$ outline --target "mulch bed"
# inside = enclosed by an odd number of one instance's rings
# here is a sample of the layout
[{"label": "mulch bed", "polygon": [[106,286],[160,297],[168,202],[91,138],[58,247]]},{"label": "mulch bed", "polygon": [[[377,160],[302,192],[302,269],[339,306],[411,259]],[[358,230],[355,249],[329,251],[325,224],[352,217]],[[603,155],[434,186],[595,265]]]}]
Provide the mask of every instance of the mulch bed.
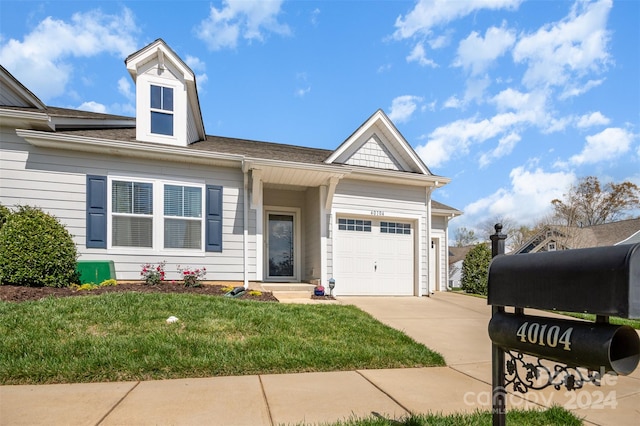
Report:
[{"label": "mulch bed", "polygon": [[[181,293],[196,294],[222,297],[225,293],[224,286],[216,285],[203,285],[199,287],[188,287],[178,284],[170,284],[151,285],[137,284],[122,284],[115,286],[109,286],[101,287],[91,290],[78,290],[71,288],[33,287],[27,287],[8,285],[0,285],[0,301],[16,302],[33,301],[48,297],[68,297],[97,295],[106,293],[127,292],[154,293]],[[236,299],[276,302],[278,301],[271,292],[263,292],[259,295],[253,295],[248,292],[246,292],[241,296]]]}]

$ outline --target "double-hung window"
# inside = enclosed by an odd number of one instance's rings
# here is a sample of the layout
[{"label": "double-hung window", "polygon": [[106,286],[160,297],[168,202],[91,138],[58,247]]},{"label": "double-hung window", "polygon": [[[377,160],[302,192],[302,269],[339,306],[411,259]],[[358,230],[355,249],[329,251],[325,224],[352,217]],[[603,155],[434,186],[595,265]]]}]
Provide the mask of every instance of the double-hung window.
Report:
[{"label": "double-hung window", "polygon": [[164,249],[202,249],[202,187],[183,186],[164,184]]},{"label": "double-hung window", "polygon": [[110,233],[111,237],[110,248],[127,248],[150,249],[156,251],[187,250],[204,251],[205,224],[204,213],[204,185],[175,183],[161,180],[141,180],[122,178],[112,178],[110,187],[111,197]]},{"label": "double-hung window", "polygon": [[154,85],[151,85],[150,103],[151,111],[151,133],[164,135],[173,136],[174,132],[173,96],[173,88]]},{"label": "double-hung window", "polygon": [[122,247],[134,247],[153,248],[153,183],[119,180],[113,180],[111,189],[112,203],[112,245]]}]

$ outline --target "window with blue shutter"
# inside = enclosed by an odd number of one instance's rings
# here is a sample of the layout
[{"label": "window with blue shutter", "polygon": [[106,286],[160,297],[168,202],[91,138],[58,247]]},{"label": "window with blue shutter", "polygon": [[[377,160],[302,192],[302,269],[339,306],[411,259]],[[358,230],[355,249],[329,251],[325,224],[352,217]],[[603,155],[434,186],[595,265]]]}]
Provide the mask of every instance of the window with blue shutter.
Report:
[{"label": "window with blue shutter", "polygon": [[222,252],[222,210],[223,206],[222,197],[223,186],[206,185],[206,209],[205,250],[208,252]]},{"label": "window with blue shutter", "polygon": [[86,248],[107,248],[107,180],[106,176],[87,175],[86,188]]}]

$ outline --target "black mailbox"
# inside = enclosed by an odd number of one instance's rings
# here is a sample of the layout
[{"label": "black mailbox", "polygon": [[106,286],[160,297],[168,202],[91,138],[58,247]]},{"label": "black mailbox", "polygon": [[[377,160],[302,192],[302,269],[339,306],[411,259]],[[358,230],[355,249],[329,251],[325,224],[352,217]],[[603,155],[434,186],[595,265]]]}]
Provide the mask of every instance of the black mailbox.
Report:
[{"label": "black mailbox", "polygon": [[512,350],[563,363],[573,367],[581,367],[596,371],[613,372],[620,375],[628,375],[634,371],[640,360],[640,338],[633,328],[626,326],[525,315],[512,314],[502,312],[493,315],[488,328],[492,342],[503,349]]},{"label": "black mailbox", "polygon": [[[488,304],[500,307],[507,306],[571,312],[587,312],[602,317],[615,316],[627,318],[640,318],[640,244],[596,248],[494,257],[490,266],[488,282]],[[512,350],[578,367],[626,375],[634,371],[640,360],[640,338],[635,330],[628,326],[612,325],[605,321],[590,322],[525,315],[522,310],[512,314],[501,311],[494,313],[489,324],[489,334],[493,343],[504,350]]]},{"label": "black mailbox", "polygon": [[640,244],[604,247],[529,254],[505,255],[495,257],[491,262],[488,279],[488,304],[495,306],[509,306],[573,312],[584,312],[604,316],[616,316],[626,318],[640,318]]}]

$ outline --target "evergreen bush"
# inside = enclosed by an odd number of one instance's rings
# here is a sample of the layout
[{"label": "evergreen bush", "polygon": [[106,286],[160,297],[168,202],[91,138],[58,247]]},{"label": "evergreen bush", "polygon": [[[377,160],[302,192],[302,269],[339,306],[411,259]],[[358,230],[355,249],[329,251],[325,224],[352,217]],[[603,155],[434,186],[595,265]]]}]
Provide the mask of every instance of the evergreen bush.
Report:
[{"label": "evergreen bush", "polygon": [[56,287],[65,287],[80,281],[76,270],[77,250],[71,236],[63,225],[54,217],[37,208],[28,206],[19,206],[17,210],[11,214],[4,225],[0,230],[0,284],[9,284],[33,287],[41,286]]},{"label": "evergreen bush", "polygon": [[463,261],[462,270],[461,287],[465,292],[483,295],[487,295],[488,287],[488,271],[491,260],[491,252],[487,245],[483,244],[478,244],[468,252]]},{"label": "evergreen bush", "polygon": [[5,206],[0,204],[0,229],[1,229],[8,219],[12,213],[11,213],[10,209]]}]

